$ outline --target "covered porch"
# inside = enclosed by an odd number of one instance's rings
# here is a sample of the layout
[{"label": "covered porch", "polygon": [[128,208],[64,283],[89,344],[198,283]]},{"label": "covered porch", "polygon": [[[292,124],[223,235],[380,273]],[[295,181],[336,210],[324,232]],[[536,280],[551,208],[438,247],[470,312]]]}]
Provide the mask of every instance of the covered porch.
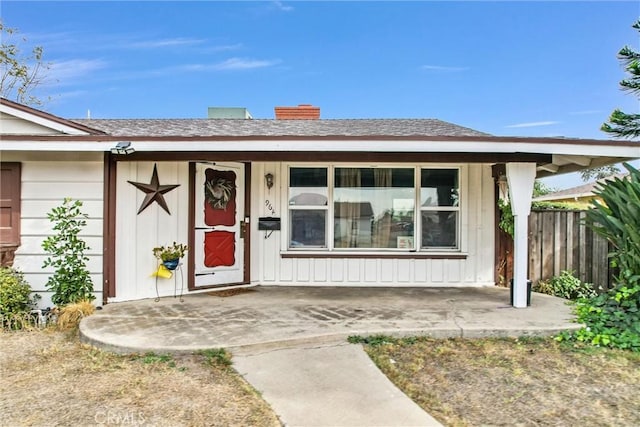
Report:
[{"label": "covered porch", "polygon": [[493,287],[440,288],[310,287],[258,286],[251,288],[238,288],[228,291],[216,291],[186,296],[183,303],[179,298],[165,297],[156,302],[152,299],[109,304],[95,314],[83,320],[80,326],[81,339],[101,348],[122,353],[145,352],[190,352],[202,349],[225,348],[237,353],[292,347],[305,344],[324,345],[344,342],[352,335],[366,336],[380,334],[395,336],[463,337],[467,338],[490,337],[549,336],[563,330],[579,328],[579,324],[572,322],[571,308],[560,298],[534,293],[532,306],[525,311],[511,307],[509,289]]}]

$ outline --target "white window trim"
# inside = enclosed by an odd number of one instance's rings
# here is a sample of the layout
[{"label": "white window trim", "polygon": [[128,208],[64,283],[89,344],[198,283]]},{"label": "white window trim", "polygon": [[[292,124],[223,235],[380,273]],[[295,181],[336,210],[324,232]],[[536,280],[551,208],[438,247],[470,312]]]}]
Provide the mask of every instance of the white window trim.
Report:
[{"label": "white window trim", "polygon": [[[332,183],[329,166],[325,163],[299,163],[282,163],[280,173],[286,183],[282,190],[281,205],[282,219],[281,223],[282,229],[280,234],[281,238],[281,253],[290,252],[290,253],[311,252],[317,252],[326,254],[330,249],[330,242],[332,242],[333,236],[332,230],[329,226],[331,210],[329,208],[329,203],[332,199]],[[326,247],[311,247],[289,248],[290,234],[290,214],[289,196],[290,182],[290,174],[289,172],[291,168],[327,168],[327,205],[323,206],[305,207],[296,206],[293,210],[325,210],[327,219],[325,226]]]},{"label": "white window trim", "polygon": [[[420,180],[420,186],[417,187],[416,192],[418,210],[417,227],[419,233],[420,239],[418,243],[418,252],[430,252],[458,253],[463,251],[462,245],[463,239],[466,243],[466,228],[461,225],[466,222],[468,209],[466,207],[467,203],[466,198],[468,193],[467,188],[468,188],[467,167],[464,165],[450,165],[439,164],[435,165],[426,165],[419,166],[417,175]],[[421,169],[458,169],[458,206],[436,206],[422,207],[421,202]],[[458,212],[457,223],[457,231],[456,235],[457,239],[455,248],[439,247],[435,246],[428,248],[422,248],[422,211],[447,211]],[[465,239],[461,238],[464,231]],[[465,216],[463,221],[463,213]]]},{"label": "white window trim", "polygon": [[[280,234],[281,240],[280,244],[281,254],[318,254],[318,256],[341,253],[352,256],[359,254],[365,255],[380,254],[406,255],[408,257],[415,253],[433,255],[468,255],[468,217],[469,213],[468,202],[468,165],[456,163],[423,163],[417,164],[395,163],[384,163],[372,165],[360,163],[352,163],[282,162],[280,172],[284,178],[287,186],[283,186],[283,193],[281,199],[282,224],[283,228]],[[342,168],[413,168],[415,172],[414,242],[414,249],[383,248],[334,248],[334,230],[333,223],[334,207],[330,206],[333,202],[334,178],[335,167]],[[459,194],[457,248],[444,248],[440,247],[428,248],[421,248],[422,225],[420,199],[421,177],[421,169],[459,169]],[[325,224],[326,248],[313,247],[289,248],[290,219],[289,208],[290,168],[327,168],[328,202],[326,206],[309,207],[308,209],[327,209],[327,220]],[[433,210],[448,210],[444,207]]]}]

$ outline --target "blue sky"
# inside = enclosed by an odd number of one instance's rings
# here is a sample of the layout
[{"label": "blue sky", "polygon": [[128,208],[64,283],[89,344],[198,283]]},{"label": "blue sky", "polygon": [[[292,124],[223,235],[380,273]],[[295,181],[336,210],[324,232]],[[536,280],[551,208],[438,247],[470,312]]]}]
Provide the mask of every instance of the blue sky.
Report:
[{"label": "blue sky", "polygon": [[222,2],[212,1],[184,2],[152,1],[141,2],[43,1],[3,1],[1,14],[4,25],[17,28],[30,42],[45,47],[45,59],[52,63],[48,83],[40,88],[42,94],[54,97],[44,109],[67,118],[85,117],[88,109],[95,118],[156,118],[205,117],[209,106],[246,106],[255,118],[273,118],[273,106],[310,103],[321,107],[322,118],[437,118],[498,135],[553,136],[607,138],[598,128],[616,106],[628,112],[639,112],[638,98],[620,91],[617,83],[625,76],[615,54],[624,44],[640,49],[638,33],[630,27],[640,15],[640,2],[609,1],[603,2],[558,1],[438,2],[319,2],[297,1]]}]

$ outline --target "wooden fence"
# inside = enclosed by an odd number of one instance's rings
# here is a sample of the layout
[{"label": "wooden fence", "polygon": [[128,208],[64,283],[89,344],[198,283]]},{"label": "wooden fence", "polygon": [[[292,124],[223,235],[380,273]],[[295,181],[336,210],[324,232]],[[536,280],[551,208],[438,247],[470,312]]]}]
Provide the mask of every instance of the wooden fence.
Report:
[{"label": "wooden fence", "polygon": [[608,257],[609,249],[608,242],[603,238],[584,225],[585,211],[549,210],[536,210],[531,212],[529,219],[529,278],[535,283],[540,280],[545,280],[558,275],[564,270],[573,271],[575,276],[584,282],[592,283],[597,287],[607,288],[611,287],[611,279],[612,273]]},{"label": "wooden fence", "polygon": [[[558,275],[564,270],[572,271],[581,281],[591,283],[597,287],[608,288],[612,287],[612,278],[613,270],[609,265],[609,260],[607,256],[610,250],[606,240],[584,225],[582,221],[585,216],[585,211],[561,210],[533,210],[529,218],[529,255],[528,276],[534,285],[541,280],[547,280]],[[511,237],[503,232],[499,232],[497,244],[497,273],[498,281],[507,286],[509,279],[513,277],[513,243]]]}]

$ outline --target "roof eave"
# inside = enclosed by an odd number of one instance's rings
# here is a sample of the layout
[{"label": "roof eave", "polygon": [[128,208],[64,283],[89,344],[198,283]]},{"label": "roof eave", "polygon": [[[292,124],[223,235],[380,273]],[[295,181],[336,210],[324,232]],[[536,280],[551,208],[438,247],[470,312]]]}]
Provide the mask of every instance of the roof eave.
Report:
[{"label": "roof eave", "polygon": [[61,136],[84,135],[105,135],[105,132],[65,119],[59,117],[35,108],[24,105],[4,98],[0,98],[0,104],[2,111],[8,114],[49,128],[65,134]]}]

